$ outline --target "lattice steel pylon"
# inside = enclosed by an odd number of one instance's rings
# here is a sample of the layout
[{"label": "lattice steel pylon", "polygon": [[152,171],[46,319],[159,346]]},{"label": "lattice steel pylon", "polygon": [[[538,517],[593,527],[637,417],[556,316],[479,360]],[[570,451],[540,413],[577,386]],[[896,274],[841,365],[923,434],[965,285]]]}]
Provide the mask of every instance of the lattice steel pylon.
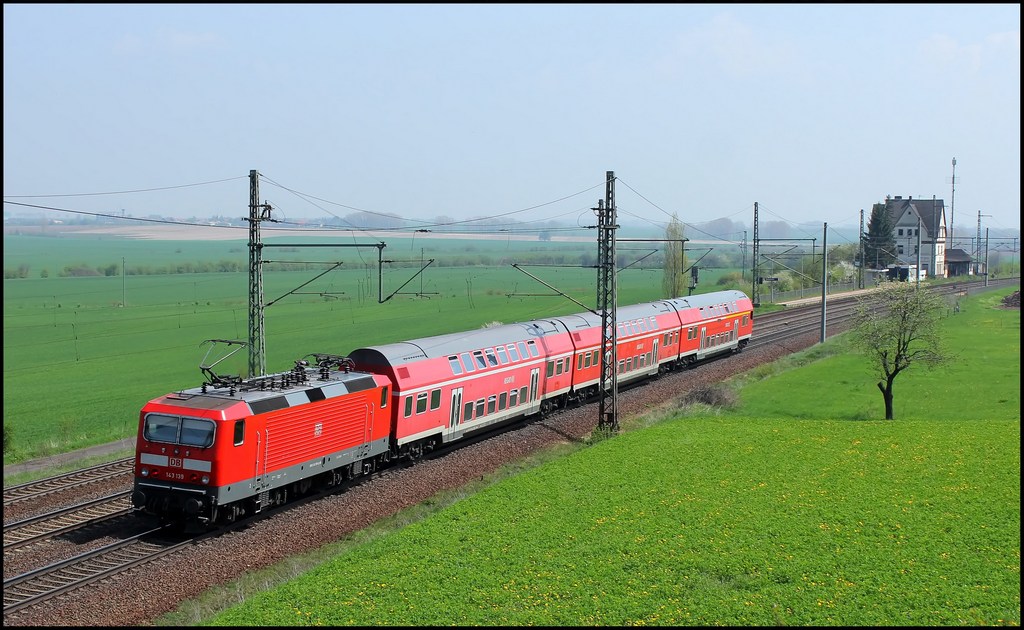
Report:
[{"label": "lattice steel pylon", "polygon": [[249,237],[249,352],[249,377],[263,376],[266,372],[265,357],[265,337],[263,307],[262,258],[262,244],[260,234],[260,222],[270,219],[271,205],[259,203],[258,170],[250,170]]},{"label": "lattice steel pylon", "polygon": [[752,269],[752,304],[756,307],[760,306],[760,286],[759,244],[758,213],[758,203],[754,202],[753,225],[753,246]]},{"label": "lattice steel pylon", "polygon": [[614,197],[614,172],[609,170],[606,174],[606,196],[603,204],[599,201],[598,207],[594,209],[598,216],[598,279],[597,308],[602,320],[602,331],[601,368],[598,428],[610,432],[617,432],[619,428],[617,413],[617,354],[616,341],[617,317],[615,231],[617,227]]}]

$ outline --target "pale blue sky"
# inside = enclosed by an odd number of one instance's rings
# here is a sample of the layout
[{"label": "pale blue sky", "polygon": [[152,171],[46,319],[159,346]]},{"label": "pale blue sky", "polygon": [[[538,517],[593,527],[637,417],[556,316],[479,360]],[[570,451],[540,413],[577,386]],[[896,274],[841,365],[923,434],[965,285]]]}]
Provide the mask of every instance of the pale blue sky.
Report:
[{"label": "pale blue sky", "polygon": [[[247,216],[250,168],[262,173],[261,196],[289,220],[350,213],[355,208],[416,218],[492,216],[545,205],[509,216],[523,221],[548,219],[592,225],[606,170],[614,171],[620,222],[664,224],[672,211],[690,225],[724,217],[750,224],[755,201],[764,220],[856,226],[861,210],[889,195],[942,198],[950,206],[953,157],[957,158],[954,207],[957,230],[974,232],[979,210],[987,228],[1020,228],[1020,5],[670,5],[399,5],[4,5],[4,200],[84,211],[178,216]],[[104,192],[188,186],[150,193],[25,198]]]}]

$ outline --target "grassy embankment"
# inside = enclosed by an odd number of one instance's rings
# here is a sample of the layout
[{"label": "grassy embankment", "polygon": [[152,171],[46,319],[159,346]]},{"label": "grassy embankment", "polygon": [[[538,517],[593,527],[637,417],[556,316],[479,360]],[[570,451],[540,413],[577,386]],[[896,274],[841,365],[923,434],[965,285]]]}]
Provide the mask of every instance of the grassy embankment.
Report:
[{"label": "grassy embankment", "polygon": [[[566,447],[509,468],[470,489],[444,495],[344,541],[216,591],[160,621],[173,624],[248,625],[1020,625],[1020,313],[997,308],[1003,291],[972,296],[943,326],[954,361],[935,371],[911,371],[897,379],[896,421],[884,421],[881,397],[864,359],[851,354],[841,337],[735,380],[734,404],[717,407],[682,404],[645,418],[625,420],[623,434],[587,447]],[[245,592],[246,602],[214,614],[237,600]]]}]

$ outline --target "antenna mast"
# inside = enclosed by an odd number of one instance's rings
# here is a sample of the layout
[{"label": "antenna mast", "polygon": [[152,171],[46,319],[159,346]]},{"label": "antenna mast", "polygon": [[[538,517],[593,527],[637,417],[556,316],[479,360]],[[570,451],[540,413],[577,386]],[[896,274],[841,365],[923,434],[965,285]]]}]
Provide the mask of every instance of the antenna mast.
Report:
[{"label": "antenna mast", "polygon": [[955,172],[956,160],[954,156],[952,159],[952,181],[951,198],[949,235],[947,249],[954,247],[953,235],[955,211]]}]

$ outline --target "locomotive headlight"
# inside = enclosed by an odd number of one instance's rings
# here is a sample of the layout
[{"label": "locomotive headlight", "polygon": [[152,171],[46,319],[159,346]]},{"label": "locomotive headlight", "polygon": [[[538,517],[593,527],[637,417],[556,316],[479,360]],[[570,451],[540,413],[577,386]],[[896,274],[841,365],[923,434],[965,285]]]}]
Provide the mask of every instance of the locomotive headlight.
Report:
[{"label": "locomotive headlight", "polygon": [[202,484],[208,484],[210,480],[209,475],[203,475],[201,479]]},{"label": "locomotive headlight", "polygon": [[149,475],[149,470],[144,468],[142,468],[140,474],[144,477],[148,477]]}]

